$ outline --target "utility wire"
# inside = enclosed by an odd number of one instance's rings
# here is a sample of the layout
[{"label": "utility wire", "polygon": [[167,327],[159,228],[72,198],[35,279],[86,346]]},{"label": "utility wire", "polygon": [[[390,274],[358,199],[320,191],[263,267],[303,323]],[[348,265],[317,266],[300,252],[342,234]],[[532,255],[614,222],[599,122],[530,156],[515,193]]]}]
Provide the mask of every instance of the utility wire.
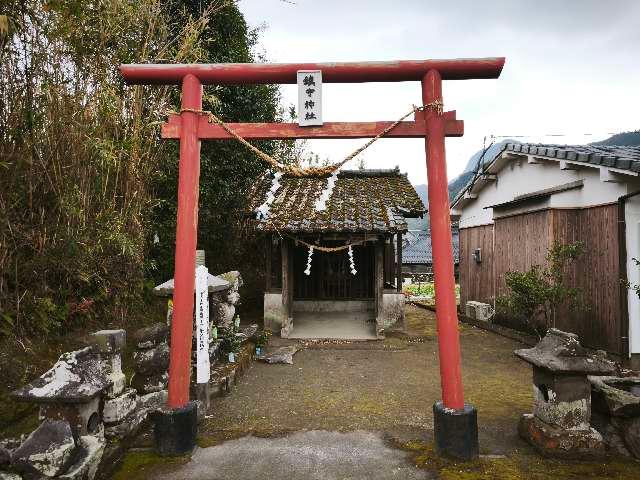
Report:
[{"label": "utility wire", "polygon": [[559,134],[545,134],[523,135],[490,135],[494,138],[520,138],[543,137],[554,137],[577,136],[588,136],[611,135],[616,135],[622,133],[635,133],[632,131],[630,132],[613,132],[591,133],[579,133],[571,134],[573,133]]}]

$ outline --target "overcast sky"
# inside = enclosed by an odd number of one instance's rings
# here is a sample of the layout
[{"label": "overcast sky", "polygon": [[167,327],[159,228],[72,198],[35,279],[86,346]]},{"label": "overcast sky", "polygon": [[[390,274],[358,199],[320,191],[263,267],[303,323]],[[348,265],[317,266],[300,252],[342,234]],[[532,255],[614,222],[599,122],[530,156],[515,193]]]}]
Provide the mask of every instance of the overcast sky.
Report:
[{"label": "overcast sky", "polygon": [[[445,109],[457,109],[459,119],[465,120],[465,137],[446,139],[448,172],[450,180],[462,171],[469,157],[483,146],[483,137],[528,135],[520,141],[569,144],[585,143],[606,138],[612,132],[640,129],[640,1],[606,0],[541,1],[493,0],[436,1],[418,0],[370,1],[330,0],[241,0],[239,5],[251,27],[264,26],[260,45],[271,62],[318,62],[480,57],[506,56],[507,60],[501,77],[496,80],[445,81],[443,85]],[[323,88],[323,121],[350,121],[395,120],[421,101],[419,82],[377,84],[326,84]],[[368,168],[391,168],[398,164],[415,184],[426,183],[424,141],[417,139],[382,139],[363,153]],[[366,140],[317,140],[310,143],[310,148],[321,156],[337,162]],[[297,91],[294,85],[282,86],[284,104],[297,104]],[[567,136],[551,137],[546,134],[563,134]]]}]

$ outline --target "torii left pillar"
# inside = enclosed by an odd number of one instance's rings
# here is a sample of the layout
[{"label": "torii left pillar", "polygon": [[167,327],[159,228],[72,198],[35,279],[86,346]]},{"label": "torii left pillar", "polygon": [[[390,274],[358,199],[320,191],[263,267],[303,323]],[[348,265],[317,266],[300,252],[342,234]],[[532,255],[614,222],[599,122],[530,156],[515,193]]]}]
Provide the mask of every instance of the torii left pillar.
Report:
[{"label": "torii left pillar", "polygon": [[155,420],[155,438],[156,450],[162,455],[181,455],[194,450],[197,434],[197,404],[189,399],[189,388],[190,384],[195,278],[194,272],[197,241],[198,209],[201,142],[198,135],[198,126],[199,116],[196,112],[202,108],[202,84],[196,76],[187,73],[182,80],[182,102],[179,167],[178,194],[178,203],[180,207],[177,214],[173,317],[171,327],[171,340],[168,397],[167,409],[157,413]]}]

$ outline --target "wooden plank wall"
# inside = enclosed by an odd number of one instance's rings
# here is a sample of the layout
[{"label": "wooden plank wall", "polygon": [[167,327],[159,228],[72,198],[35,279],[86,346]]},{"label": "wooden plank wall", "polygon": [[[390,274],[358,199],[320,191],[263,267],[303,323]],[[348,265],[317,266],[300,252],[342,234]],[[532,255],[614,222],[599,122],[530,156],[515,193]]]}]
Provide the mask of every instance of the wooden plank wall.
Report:
[{"label": "wooden plank wall", "polygon": [[494,273],[496,277],[496,295],[504,295],[507,291],[504,279],[504,274],[510,271],[524,271],[529,269],[534,265],[544,265],[547,252],[552,242],[551,216],[547,210],[500,218],[495,221],[495,266]]},{"label": "wooden plank wall", "polygon": [[616,353],[621,353],[621,339],[622,313],[620,307],[620,272],[618,259],[619,251],[617,228],[618,215],[617,204],[578,210],[553,210],[553,220],[554,238],[560,243],[571,243],[579,240],[585,243],[585,252],[569,273],[570,282],[584,291],[585,308],[577,312],[564,311],[561,318],[556,319],[556,326],[561,329],[571,331],[579,335],[583,344],[591,347],[604,349]]},{"label": "wooden plank wall", "polygon": [[[463,308],[467,301],[472,300],[493,303],[494,288],[493,261],[493,225],[481,226],[461,229],[459,233],[460,250],[459,278],[461,299],[460,304]],[[473,258],[473,251],[478,248],[482,250],[482,263],[476,263]]]},{"label": "wooden plank wall", "polygon": [[[616,204],[582,209],[548,210],[495,219],[494,225],[467,228],[460,230],[460,265],[461,309],[469,299],[492,303],[495,297],[507,293],[503,275],[509,271],[524,271],[535,265],[545,265],[547,252],[554,242],[567,243],[583,241],[586,247],[585,253],[568,273],[569,283],[583,289],[586,308],[576,312],[566,310],[559,313],[556,319],[557,328],[578,334],[585,346],[604,349],[614,353],[621,353],[621,337],[622,314],[620,310],[619,288],[620,274],[618,261],[617,210]],[[483,260],[479,265],[473,260],[472,253],[477,247],[482,249]]]}]

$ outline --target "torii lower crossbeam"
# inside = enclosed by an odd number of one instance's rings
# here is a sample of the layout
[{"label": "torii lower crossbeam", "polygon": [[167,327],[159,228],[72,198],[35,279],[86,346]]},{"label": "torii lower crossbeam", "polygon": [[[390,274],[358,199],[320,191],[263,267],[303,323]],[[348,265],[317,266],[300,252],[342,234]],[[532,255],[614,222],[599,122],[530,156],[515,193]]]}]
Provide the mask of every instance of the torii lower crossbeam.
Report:
[{"label": "torii lower crossbeam", "polygon": [[[313,127],[301,127],[295,123],[227,123],[226,125],[245,139],[250,140],[299,139],[341,139],[373,138],[394,122],[388,121],[377,122],[326,122],[321,126]],[[424,138],[426,126],[423,112],[418,112],[415,116],[415,121],[403,121],[386,134],[384,138]],[[209,140],[224,140],[233,138],[227,131],[218,124],[210,123],[206,115],[201,115],[198,122],[198,138]],[[464,124],[462,120],[456,120],[456,111],[444,112],[445,137],[461,137],[464,133]],[[179,139],[181,132],[181,115],[171,114],[167,123],[162,124],[161,134],[163,139]]]}]

